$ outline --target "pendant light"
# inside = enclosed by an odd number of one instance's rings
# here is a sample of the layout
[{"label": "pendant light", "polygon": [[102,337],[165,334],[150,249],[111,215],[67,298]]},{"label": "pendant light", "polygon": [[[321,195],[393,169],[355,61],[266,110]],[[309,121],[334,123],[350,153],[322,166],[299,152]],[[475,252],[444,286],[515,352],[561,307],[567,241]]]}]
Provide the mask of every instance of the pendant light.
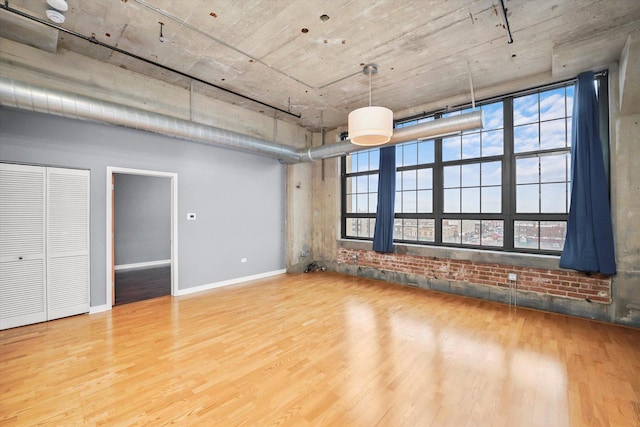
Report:
[{"label": "pendant light", "polygon": [[376,146],[384,144],[388,142],[393,134],[393,112],[389,109],[385,107],[375,106],[371,106],[371,83],[372,75],[377,73],[377,66],[374,64],[366,64],[363,69],[363,73],[369,76],[369,106],[357,109],[348,114],[348,132],[351,143],[362,146]]}]

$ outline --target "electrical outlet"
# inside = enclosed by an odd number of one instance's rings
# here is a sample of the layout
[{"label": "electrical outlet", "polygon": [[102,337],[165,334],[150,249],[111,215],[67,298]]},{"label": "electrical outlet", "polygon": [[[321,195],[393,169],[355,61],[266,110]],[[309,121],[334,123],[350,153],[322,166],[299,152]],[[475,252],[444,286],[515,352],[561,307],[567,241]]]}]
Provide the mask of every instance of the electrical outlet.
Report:
[{"label": "electrical outlet", "polygon": [[513,281],[513,282],[517,281],[517,274],[515,273],[508,273],[508,279],[509,281]]},{"label": "electrical outlet", "polygon": [[241,258],[240,262],[242,263],[246,263],[247,262],[247,258]]}]

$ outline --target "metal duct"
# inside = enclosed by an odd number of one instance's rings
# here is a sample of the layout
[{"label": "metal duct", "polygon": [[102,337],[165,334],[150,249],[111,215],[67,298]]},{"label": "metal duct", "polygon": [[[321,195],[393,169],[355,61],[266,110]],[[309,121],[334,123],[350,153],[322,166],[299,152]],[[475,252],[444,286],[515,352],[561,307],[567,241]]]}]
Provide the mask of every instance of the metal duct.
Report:
[{"label": "metal duct", "polygon": [[[97,99],[48,88],[44,88],[0,76],[0,106],[8,107],[56,115],[69,118],[94,121],[157,133],[189,141],[224,147],[238,151],[253,153],[276,159],[284,163],[292,163],[307,162],[339,156],[368,148],[355,145],[347,140],[333,144],[301,149],[214,127]],[[388,145],[419,139],[428,139],[457,133],[464,131],[482,128],[482,110],[469,113],[431,121],[414,126],[396,129]]]},{"label": "metal duct", "polygon": [[[387,146],[418,139],[431,139],[459,133],[468,130],[481,129],[483,125],[483,114],[482,109],[468,113],[449,117],[426,122],[413,126],[403,128],[395,129],[390,141],[383,146]],[[348,140],[333,144],[315,147],[298,151],[301,155],[301,161],[311,161],[339,156],[349,153],[371,148],[354,145]]]},{"label": "metal duct", "polygon": [[95,121],[158,133],[185,140],[225,147],[230,149],[262,155],[280,160],[287,163],[301,162],[301,157],[294,147],[275,143],[238,133],[164,115],[146,111],[110,102],[52,89],[39,87],[11,79],[0,77],[0,105],[20,109],[56,115],[76,119]]}]

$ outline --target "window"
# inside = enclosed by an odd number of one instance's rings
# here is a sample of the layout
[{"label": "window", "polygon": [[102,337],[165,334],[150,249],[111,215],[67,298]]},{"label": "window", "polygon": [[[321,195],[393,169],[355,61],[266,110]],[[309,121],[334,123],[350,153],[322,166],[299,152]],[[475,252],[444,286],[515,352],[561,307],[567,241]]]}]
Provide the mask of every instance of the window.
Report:
[{"label": "window", "polygon": [[379,166],[379,149],[353,153],[343,160],[343,167],[345,171],[343,183],[343,209],[345,213],[343,225],[343,230],[348,237],[367,238],[372,239],[375,227],[375,217],[377,206],[377,191],[378,177],[377,170]]},{"label": "window", "polygon": [[[563,247],[570,196],[571,130],[574,90],[574,82],[570,81],[511,95],[477,104],[484,111],[484,129],[434,140],[412,141],[396,145],[396,180],[394,241],[398,242],[536,253],[559,253]],[[379,150],[371,149],[344,156],[342,166],[343,197],[342,234],[344,238],[372,239],[375,223]],[[451,111],[429,114],[397,122],[395,127],[404,127],[472,111],[469,107]],[[600,104],[607,106],[606,91],[600,91]],[[596,89],[607,77],[603,75],[596,78]]]}]

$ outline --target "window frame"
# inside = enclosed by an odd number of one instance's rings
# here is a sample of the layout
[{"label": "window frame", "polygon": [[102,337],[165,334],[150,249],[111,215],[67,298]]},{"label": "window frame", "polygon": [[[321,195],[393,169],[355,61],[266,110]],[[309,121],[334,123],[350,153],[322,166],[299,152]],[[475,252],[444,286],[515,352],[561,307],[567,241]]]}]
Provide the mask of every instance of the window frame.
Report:
[{"label": "window frame", "polygon": [[[418,224],[421,219],[434,220],[434,241],[420,241],[419,226],[415,241],[394,237],[394,243],[431,246],[545,255],[560,255],[562,248],[556,250],[540,249],[540,225],[544,222],[562,221],[566,223],[568,215],[568,206],[570,195],[567,195],[567,213],[516,213],[516,194],[518,185],[516,179],[516,163],[518,159],[562,153],[569,156],[569,166],[567,170],[567,191],[570,191],[571,135],[565,123],[567,143],[564,147],[560,147],[515,153],[514,99],[532,94],[539,94],[563,87],[565,103],[567,94],[566,88],[575,85],[575,78],[486,99],[475,103],[478,108],[498,102],[502,102],[503,126],[503,151],[501,155],[482,156],[443,161],[443,138],[434,139],[434,163],[396,166],[396,173],[409,170],[432,168],[432,213],[408,213],[396,212],[394,216],[395,220],[416,219]],[[444,167],[452,165],[478,164],[501,161],[501,213],[482,212],[482,205],[478,208],[480,212],[472,213],[459,212],[453,213],[444,213],[444,186],[443,177]],[[494,220],[503,221],[502,246],[483,245],[481,239],[477,245],[472,244],[443,242],[442,222],[447,219],[456,220]],[[346,227],[348,218],[375,218],[375,213],[361,213],[347,212],[346,181],[348,177],[377,174],[379,170],[371,168],[365,171],[347,172],[347,155],[341,159],[341,191],[342,195],[341,216],[341,238],[349,240],[373,240],[373,237],[365,237],[348,235]],[[517,221],[537,221],[538,233],[537,249],[516,246],[514,241]],[[598,103],[601,110],[601,127],[606,127],[606,132],[602,131],[600,135],[608,137],[609,124],[608,97],[608,72],[604,71],[596,74],[594,80],[599,93]],[[444,114],[471,109],[469,104],[464,104],[451,109],[422,114],[396,120],[395,127],[402,127],[413,121],[420,123],[426,120],[439,120]],[[538,95],[538,129],[545,120],[540,116],[540,99]],[[482,192],[482,183],[479,174],[478,190]],[[565,119],[573,115],[572,111],[565,111]],[[414,139],[397,145],[417,143]],[[360,152],[371,151],[379,148],[358,151]],[[464,188],[461,181],[460,189]]]}]

